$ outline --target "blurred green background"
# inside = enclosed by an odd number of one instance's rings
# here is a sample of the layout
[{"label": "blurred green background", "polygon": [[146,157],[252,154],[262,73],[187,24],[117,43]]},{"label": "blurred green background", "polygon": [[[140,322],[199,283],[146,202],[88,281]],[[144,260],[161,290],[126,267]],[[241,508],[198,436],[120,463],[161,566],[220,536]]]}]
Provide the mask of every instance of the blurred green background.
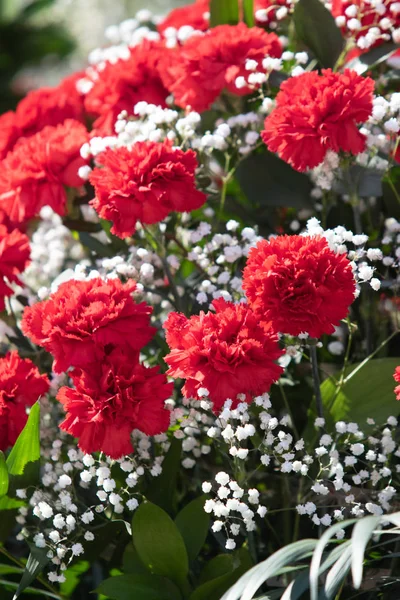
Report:
[{"label": "blurred green background", "polygon": [[134,17],[137,11],[144,8],[149,9],[155,14],[164,15],[173,7],[184,4],[185,0],[94,0],[0,0],[0,113],[13,108],[21,97],[28,91],[44,85],[56,85],[63,76],[85,67],[88,53],[95,48],[105,45],[104,32],[107,26],[119,23],[125,19]]}]

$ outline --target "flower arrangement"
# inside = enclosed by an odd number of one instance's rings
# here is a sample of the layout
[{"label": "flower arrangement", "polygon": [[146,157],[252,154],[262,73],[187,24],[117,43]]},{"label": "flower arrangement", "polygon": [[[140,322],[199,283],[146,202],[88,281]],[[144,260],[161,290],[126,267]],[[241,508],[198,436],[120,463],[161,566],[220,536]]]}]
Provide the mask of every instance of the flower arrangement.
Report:
[{"label": "flower arrangement", "polygon": [[398,85],[399,2],[199,0],[160,18],[145,10],[105,32],[107,43],[90,54],[86,69],[65,79],[55,88],[36,89],[0,119],[0,551],[4,598],[33,594],[64,600],[98,596],[118,600],[204,600],[394,598],[399,596],[400,450],[396,400],[400,399],[399,299],[400,263],[400,96]]}]

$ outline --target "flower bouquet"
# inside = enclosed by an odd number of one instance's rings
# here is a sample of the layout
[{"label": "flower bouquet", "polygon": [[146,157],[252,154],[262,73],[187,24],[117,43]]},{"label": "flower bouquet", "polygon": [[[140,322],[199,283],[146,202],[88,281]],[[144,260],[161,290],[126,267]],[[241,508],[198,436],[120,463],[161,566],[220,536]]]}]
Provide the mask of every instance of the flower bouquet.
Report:
[{"label": "flower bouquet", "polygon": [[346,0],[200,0],[160,18],[145,10],[105,31],[105,44],[91,53],[84,71],[70,75],[56,87],[31,91],[14,110],[0,116],[0,514],[1,598],[38,596],[63,600],[97,597],[119,600],[202,600],[398,598],[400,594],[399,540],[400,448],[396,398],[400,399],[399,297],[400,273],[400,106],[399,73],[400,5],[398,1]]}]

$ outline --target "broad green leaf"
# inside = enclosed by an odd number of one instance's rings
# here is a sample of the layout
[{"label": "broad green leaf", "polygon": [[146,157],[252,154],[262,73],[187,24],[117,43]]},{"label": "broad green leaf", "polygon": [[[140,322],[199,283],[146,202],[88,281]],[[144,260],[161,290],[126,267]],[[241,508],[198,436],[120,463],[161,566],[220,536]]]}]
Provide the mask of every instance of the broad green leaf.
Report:
[{"label": "broad green leaf", "polygon": [[145,502],[137,509],[133,518],[132,525],[133,542],[138,553],[140,559],[149,570],[158,575],[168,577],[181,587],[185,587],[189,566],[187,553],[183,539],[177,527],[167,513],[158,506],[150,502]]},{"label": "broad green leaf", "polygon": [[11,495],[17,488],[25,488],[36,483],[39,477],[40,459],[40,406],[37,401],[31,408],[29,416],[25,426],[20,434],[7,459],[6,463],[9,475],[9,485]]},{"label": "broad green leaf", "polygon": [[91,565],[88,561],[83,561],[83,560],[68,566],[68,569],[64,573],[66,581],[60,584],[60,591],[62,595],[69,598],[79,583],[83,574],[87,572]]},{"label": "broad green leaf", "polygon": [[297,35],[300,40],[310,49],[323,67],[333,67],[342,52],[344,45],[344,40],[333,16],[320,0],[299,0],[295,8],[293,18]]},{"label": "broad green leaf", "polygon": [[356,523],[353,530],[351,539],[352,545],[351,568],[352,572],[353,584],[356,589],[360,588],[362,580],[364,556],[365,550],[371,538],[374,531],[378,526],[380,521],[379,517],[371,516],[367,516]]},{"label": "broad green leaf", "polygon": [[25,19],[31,18],[32,16],[36,16],[37,13],[44,9],[51,7],[55,3],[54,0],[35,0],[24,6],[23,10],[21,11],[20,18]]},{"label": "broad green leaf", "polygon": [[141,561],[135,548],[133,543],[129,543],[126,547],[123,556],[123,570],[125,574],[144,574],[148,573],[148,571]]},{"label": "broad green leaf", "polygon": [[309,177],[294,170],[285,162],[272,153],[266,151],[262,153],[251,155],[241,162],[236,171],[236,177],[242,190],[255,209],[267,206],[280,206],[300,208],[311,206],[310,200],[311,186]]},{"label": "broad green leaf", "polygon": [[254,1],[252,0],[242,0],[243,14],[244,20],[248,27],[252,27],[255,25],[254,12]]},{"label": "broad green leaf", "polygon": [[[227,555],[230,559],[230,564],[226,561],[221,560],[223,555],[219,556],[212,560],[213,566],[208,569],[207,578],[208,580],[201,584],[191,595],[189,600],[219,600],[226,591],[252,566],[251,560],[248,551],[243,548],[233,554]],[[220,568],[222,574],[212,578],[208,578],[213,572],[217,573]],[[203,572],[200,581],[204,581],[205,575],[206,567]]]},{"label": "broad green leaf", "polygon": [[19,500],[14,499],[7,496],[3,496],[0,500],[0,543],[5,542],[11,533],[16,523],[15,519],[18,513],[18,508],[24,506],[24,502]]},{"label": "broad green leaf", "polygon": [[399,411],[399,407],[396,401],[394,393],[395,383],[393,379],[394,368],[399,365],[399,358],[381,358],[379,359],[372,359],[352,376],[351,374],[359,365],[352,365],[345,375],[349,378],[335,399],[336,385],[331,379],[325,380],[321,387],[322,398],[324,406],[328,409],[331,417],[334,421],[349,420],[362,424],[369,417],[375,419],[377,423],[383,423],[390,415],[396,415]]},{"label": "broad green leaf", "polygon": [[114,256],[113,250],[109,244],[105,244],[101,242],[96,238],[92,235],[87,232],[83,231],[79,231],[79,241],[93,253],[101,257],[110,257]]},{"label": "broad green leaf", "polygon": [[210,521],[210,517],[204,510],[204,504],[207,497],[205,494],[191,502],[180,511],[175,519],[175,523],[181,534],[185,544],[189,561],[195,560],[201,549],[206,539]]},{"label": "broad green leaf", "polygon": [[0,451],[0,497],[4,496],[7,493],[9,484],[9,479],[7,467],[4,455],[2,451]]},{"label": "broad green leaf", "polygon": [[114,600],[130,600],[134,599],[141,600],[181,600],[181,595],[178,588],[170,581],[166,578],[148,574],[138,574],[134,575],[123,575],[109,578],[101,583],[95,592],[103,594]]},{"label": "broad green leaf", "polygon": [[239,7],[238,0],[211,0],[210,5],[210,26],[213,27],[223,24],[228,24],[233,25],[238,23],[239,19]]},{"label": "broad green leaf", "polygon": [[145,494],[146,498],[163,509],[170,514],[176,513],[176,491],[178,474],[181,472],[182,441],[175,438],[173,438],[167,454],[162,464],[162,471],[161,475],[153,479]]},{"label": "broad green leaf", "polygon": [[234,558],[234,554],[222,554],[217,556],[210,561],[207,562],[200,576],[199,582],[204,583],[208,581],[216,578],[231,572],[235,569]]},{"label": "broad green leaf", "polygon": [[94,541],[85,545],[85,553],[84,557],[88,562],[92,563],[104,552],[108,552],[117,545],[125,546],[130,537],[127,532],[127,529],[124,521],[120,520],[107,521],[104,525],[103,525],[96,528]]},{"label": "broad green leaf", "polygon": [[[11,498],[7,497],[9,496],[5,496],[0,499],[0,511],[5,510],[12,510],[17,509],[25,505],[24,501]],[[3,515],[1,521],[5,518]]]},{"label": "broad green leaf", "polygon": [[45,565],[49,562],[49,558],[47,556],[48,548],[38,548],[34,545],[30,545],[30,554],[28,558],[22,578],[14,595],[13,600],[16,600],[22,593],[34,580],[40,573],[43,569]]},{"label": "broad green leaf", "polygon": [[[349,180],[338,181],[335,185],[335,191],[341,194],[355,193],[360,197],[368,197],[372,195],[378,197],[382,196],[382,184],[383,174],[378,170],[357,165],[354,165],[349,168]],[[352,182],[351,187],[348,181]]]}]

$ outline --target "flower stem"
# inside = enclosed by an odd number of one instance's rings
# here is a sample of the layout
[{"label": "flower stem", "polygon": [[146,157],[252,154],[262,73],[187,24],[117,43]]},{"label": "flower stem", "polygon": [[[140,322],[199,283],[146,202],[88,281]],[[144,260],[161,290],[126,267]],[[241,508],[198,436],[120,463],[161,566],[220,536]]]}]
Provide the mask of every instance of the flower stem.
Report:
[{"label": "flower stem", "polygon": [[317,350],[316,345],[310,345],[310,356],[311,360],[312,374],[316,404],[318,418],[319,417],[323,418],[323,408],[321,392],[320,387],[320,380],[318,368]]},{"label": "flower stem", "polygon": [[283,386],[280,380],[278,382],[279,385],[282,398],[291,421],[291,426],[295,435],[296,441],[300,439],[300,438],[291,409]]}]

